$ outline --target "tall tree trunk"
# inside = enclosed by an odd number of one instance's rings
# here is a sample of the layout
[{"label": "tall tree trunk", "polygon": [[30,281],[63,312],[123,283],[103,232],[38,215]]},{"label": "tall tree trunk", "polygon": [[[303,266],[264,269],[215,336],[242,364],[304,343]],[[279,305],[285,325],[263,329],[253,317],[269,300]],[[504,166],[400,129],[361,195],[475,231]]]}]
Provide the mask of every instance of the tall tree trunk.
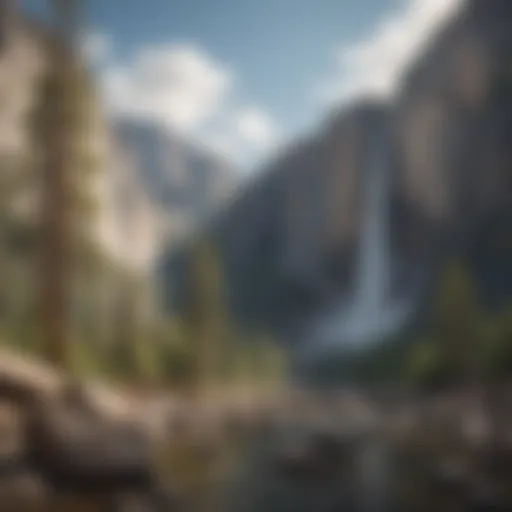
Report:
[{"label": "tall tree trunk", "polygon": [[[47,357],[56,365],[62,368],[66,368],[68,360],[66,333],[66,293],[68,262],[67,243],[67,229],[68,199],[65,174],[66,166],[66,138],[63,127],[63,113],[61,108],[56,114],[50,127],[48,155],[44,171],[43,200],[43,295],[42,299],[43,313],[43,334]],[[56,66],[60,66],[63,60],[62,49],[54,48],[53,55]],[[59,74],[64,74],[65,70],[59,70]]]},{"label": "tall tree trunk", "polygon": [[47,356],[54,365],[64,370],[68,369],[69,359],[69,345],[67,337],[69,266],[70,219],[71,209],[69,178],[72,136],[69,124],[73,89],[73,64],[74,53],[73,36],[76,29],[74,23],[75,0],[54,0],[52,3],[58,35],[56,42],[52,45],[51,60],[48,64],[53,67],[59,95],[53,106],[54,111],[49,124],[47,137],[48,145],[44,171],[43,198],[42,302],[43,334]]}]

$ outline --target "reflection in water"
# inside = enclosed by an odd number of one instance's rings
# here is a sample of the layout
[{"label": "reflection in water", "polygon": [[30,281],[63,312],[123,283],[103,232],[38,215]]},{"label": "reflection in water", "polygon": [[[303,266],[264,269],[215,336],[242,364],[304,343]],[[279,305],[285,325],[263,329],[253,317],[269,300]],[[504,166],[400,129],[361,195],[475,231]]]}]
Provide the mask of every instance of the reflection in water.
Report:
[{"label": "reflection in water", "polygon": [[389,459],[387,451],[384,445],[374,441],[370,441],[362,450],[359,459],[359,472],[361,483],[359,490],[360,498],[360,505],[359,509],[363,512],[383,512],[389,510],[389,484],[390,474]]},{"label": "reflection in water", "polygon": [[[382,512],[390,510],[388,500],[388,483],[389,477],[388,454],[384,446],[376,439],[360,442],[355,438],[337,438],[335,433],[322,433],[297,426],[289,426],[284,431],[262,436],[250,448],[236,484],[229,510],[235,512]],[[343,457],[337,459],[334,455],[336,443],[343,447]],[[326,452],[321,447],[330,445]]]}]

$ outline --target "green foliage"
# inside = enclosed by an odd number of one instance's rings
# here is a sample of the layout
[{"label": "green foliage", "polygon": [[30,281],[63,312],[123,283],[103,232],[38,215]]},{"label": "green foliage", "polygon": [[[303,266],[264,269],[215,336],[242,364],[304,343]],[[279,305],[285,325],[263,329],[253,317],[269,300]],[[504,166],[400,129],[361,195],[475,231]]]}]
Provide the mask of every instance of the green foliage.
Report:
[{"label": "green foliage", "polygon": [[90,336],[92,332],[83,332],[76,313],[82,305],[94,302],[83,298],[88,292],[83,289],[80,273],[84,273],[84,265],[76,259],[75,242],[93,237],[91,220],[96,206],[93,197],[93,184],[89,181],[92,165],[99,167],[91,142],[91,136],[100,134],[92,132],[99,105],[90,76],[81,61],[61,33],[59,38],[47,40],[48,61],[40,77],[33,109],[28,120],[31,144],[30,153],[35,179],[31,186],[36,189],[41,200],[41,222],[31,219],[40,232],[39,242],[40,246],[33,254],[43,254],[40,283],[41,289],[34,292],[42,298],[41,308],[41,326],[47,345],[48,357],[66,367],[71,339],[82,339]]},{"label": "green foliage", "polygon": [[420,343],[415,345],[409,357],[407,368],[408,375],[412,382],[421,385],[437,385],[441,386],[475,380],[487,382],[506,378],[512,373],[512,306],[507,306],[501,312],[488,315],[479,303],[475,286],[467,269],[459,262],[451,262],[446,268],[440,280],[440,285],[434,304],[429,336]]},{"label": "green foliage", "polygon": [[156,352],[159,359],[162,382],[175,388],[190,388],[195,372],[194,364],[195,364],[194,354],[192,345],[186,343],[183,324],[177,319],[171,319],[163,324],[156,332],[157,336],[155,340]]},{"label": "green foliage", "polygon": [[484,342],[478,355],[480,359],[482,376],[487,380],[500,380],[509,377],[512,373],[512,305],[506,305],[500,313],[489,317],[485,323],[482,330],[482,337]]},{"label": "green foliage", "polygon": [[282,349],[276,341],[267,336],[262,336],[255,344],[256,357],[255,372],[256,381],[271,384],[280,384],[286,376],[287,370],[287,355],[284,349]]},{"label": "green foliage", "polygon": [[190,365],[194,368],[196,384],[200,386],[207,386],[212,382],[218,382],[222,377],[224,362],[229,350],[231,334],[231,322],[224,293],[224,274],[220,257],[214,245],[208,240],[204,239],[199,241],[192,256],[191,267],[191,284],[189,292],[189,299],[183,320],[183,326],[182,331],[188,345],[193,354],[194,363]]},{"label": "green foliage", "polygon": [[257,334],[249,335],[240,331],[232,341],[226,362],[225,381],[228,385],[236,387],[242,385],[246,387],[255,387],[262,389],[281,385],[287,375],[287,355],[277,342],[267,335]]},{"label": "green foliage", "polygon": [[195,250],[192,255],[191,289],[186,314],[189,321],[199,330],[206,327],[211,323],[216,323],[221,315],[226,315],[226,310],[224,292],[223,272],[221,259],[213,244],[206,239],[202,239],[198,243]]},{"label": "green foliage", "polygon": [[194,374],[194,361],[193,354],[183,345],[171,345],[163,347],[159,352],[160,356],[160,362],[162,366],[162,381],[173,388],[182,389],[186,389],[190,388]]},{"label": "green foliage", "polygon": [[443,348],[444,356],[448,361],[455,376],[461,379],[473,378],[477,375],[479,362],[477,358],[481,343],[480,334],[481,309],[478,304],[474,284],[467,269],[458,262],[449,263],[441,281],[440,295],[434,304],[437,308],[434,320],[434,330]]},{"label": "green foliage", "polygon": [[440,346],[436,341],[429,339],[425,339],[420,343],[415,345],[410,355],[409,365],[407,370],[410,381],[415,385],[425,389],[437,389],[442,387],[449,383],[451,375],[449,367]]},{"label": "green foliage", "polygon": [[161,357],[158,350],[158,347],[154,345],[153,340],[149,339],[142,339],[133,345],[134,355],[134,359],[136,364],[135,373],[139,380],[145,383],[152,384],[160,382],[162,375],[162,370]]},{"label": "green foliage", "polygon": [[108,373],[105,362],[97,351],[93,344],[86,340],[72,340],[70,354],[71,352],[70,370],[71,374],[76,377],[88,377],[92,376],[97,377]]},{"label": "green foliage", "polygon": [[453,261],[448,263],[440,277],[438,290],[433,303],[429,335],[419,343],[413,344],[414,348],[410,354],[406,372],[411,381],[421,386],[442,385],[452,381],[466,380],[477,376],[480,372],[481,360],[479,356],[482,345],[482,313],[478,303],[476,289],[468,271],[460,261]]},{"label": "green foliage", "polygon": [[438,295],[434,301],[432,327],[437,335],[441,338],[447,352],[447,356],[452,358],[452,365],[467,366],[462,370],[471,371],[470,366],[475,362],[468,359],[463,359],[463,355],[471,355],[478,352],[479,336],[481,328],[482,308],[478,301],[476,288],[469,271],[460,261],[449,262],[441,277]]}]

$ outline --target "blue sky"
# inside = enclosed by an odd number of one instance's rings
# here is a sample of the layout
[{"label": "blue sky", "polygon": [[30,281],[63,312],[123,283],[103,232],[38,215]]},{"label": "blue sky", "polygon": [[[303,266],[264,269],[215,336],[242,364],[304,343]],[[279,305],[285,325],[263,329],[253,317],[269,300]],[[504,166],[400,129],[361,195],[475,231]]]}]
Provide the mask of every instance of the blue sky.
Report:
[{"label": "blue sky", "polygon": [[[107,105],[116,113],[147,118],[170,126],[230,154],[244,165],[254,166],[281,143],[297,134],[312,129],[335,103],[343,103],[365,93],[391,95],[401,72],[420,49],[430,33],[450,12],[457,0],[89,0],[85,2],[88,31],[85,47],[98,72]],[[40,12],[44,8],[45,0],[21,0],[27,9]]]}]

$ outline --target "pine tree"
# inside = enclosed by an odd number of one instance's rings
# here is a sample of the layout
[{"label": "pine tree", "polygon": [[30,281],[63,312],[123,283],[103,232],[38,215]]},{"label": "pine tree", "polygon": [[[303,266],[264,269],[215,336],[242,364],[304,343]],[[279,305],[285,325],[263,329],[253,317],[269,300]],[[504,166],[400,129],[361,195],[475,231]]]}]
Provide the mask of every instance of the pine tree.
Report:
[{"label": "pine tree", "polygon": [[434,304],[433,329],[439,343],[445,359],[458,378],[466,380],[474,380],[479,374],[479,357],[481,346],[481,313],[482,309],[478,301],[477,291],[469,270],[459,261],[452,261],[446,267],[441,277],[439,292]]},{"label": "pine tree", "polygon": [[189,346],[194,353],[196,381],[199,386],[219,380],[223,360],[228,357],[229,317],[226,305],[223,286],[223,276],[220,258],[213,245],[207,240],[201,240],[197,245],[192,257],[190,278],[189,297],[184,320],[186,327]]},{"label": "pine tree", "polygon": [[57,36],[49,42],[49,54],[48,63],[34,115],[34,137],[39,150],[40,161],[43,170],[42,197],[42,226],[41,293],[42,327],[46,355],[54,365],[66,370],[69,362],[69,346],[67,335],[69,268],[69,249],[72,206],[70,177],[76,133],[81,119],[79,109],[81,100],[76,96],[75,86],[77,78],[77,61],[75,57],[73,39],[76,32],[75,17],[77,5],[75,0],[53,0],[52,6],[56,21]]}]

